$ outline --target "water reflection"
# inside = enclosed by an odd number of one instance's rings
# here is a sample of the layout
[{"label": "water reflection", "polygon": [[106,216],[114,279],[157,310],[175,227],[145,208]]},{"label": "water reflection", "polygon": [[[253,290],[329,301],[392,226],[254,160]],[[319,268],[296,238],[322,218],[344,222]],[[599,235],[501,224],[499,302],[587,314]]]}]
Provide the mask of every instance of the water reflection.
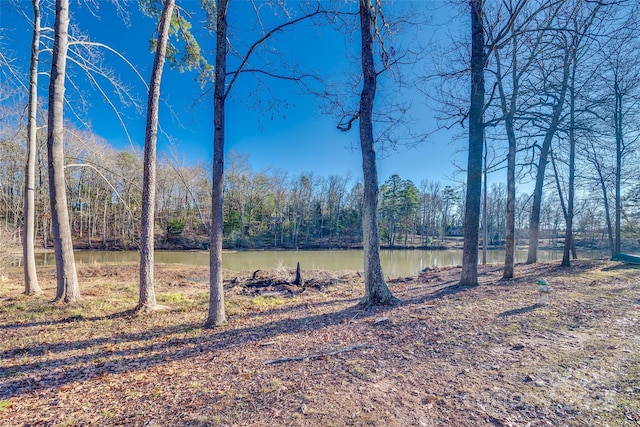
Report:
[{"label": "water reflection", "polygon": [[[328,250],[324,251],[251,251],[231,252],[223,254],[223,268],[238,271],[244,270],[273,269],[281,266],[294,268],[299,261],[303,269],[348,270],[363,270],[363,252],[359,250]],[[458,265],[462,265],[462,250],[381,250],[381,259],[385,276],[396,277],[413,275],[427,267]],[[75,255],[77,264],[92,264],[138,262],[139,256],[138,251],[77,251]],[[209,252],[156,251],[154,260],[158,263],[172,263],[192,265],[209,265]],[[487,255],[487,263],[504,263],[505,250],[490,250]],[[538,251],[538,260],[560,260],[562,251]],[[37,264],[42,265],[55,264],[54,253],[45,253],[37,255]],[[583,252],[578,255],[587,258],[596,258],[607,257],[605,252]],[[516,262],[525,262],[527,254],[526,250],[517,250],[516,255]]]}]

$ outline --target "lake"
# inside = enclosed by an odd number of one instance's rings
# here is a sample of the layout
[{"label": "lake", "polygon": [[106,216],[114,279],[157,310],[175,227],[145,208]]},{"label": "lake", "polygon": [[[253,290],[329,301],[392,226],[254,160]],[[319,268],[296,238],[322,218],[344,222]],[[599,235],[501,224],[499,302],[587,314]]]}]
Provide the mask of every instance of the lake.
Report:
[{"label": "lake", "polygon": [[[272,269],[282,266],[294,268],[299,261],[302,269],[346,270],[363,271],[363,250],[319,250],[317,251],[245,251],[227,252],[223,254],[223,268],[236,271],[266,269]],[[462,250],[381,250],[381,258],[384,274],[388,277],[398,277],[414,275],[425,268],[439,266],[462,265]],[[136,251],[76,251],[75,255],[76,263],[83,264],[121,263],[138,262],[140,254]],[[173,263],[191,265],[209,265],[209,253],[204,251],[200,252],[184,251],[155,251],[155,263]],[[505,250],[490,250],[487,254],[487,263],[504,263]],[[538,260],[560,260],[563,252],[542,250],[538,252]],[[53,252],[37,254],[37,264],[42,265],[53,265],[55,261]],[[579,256],[589,258],[599,258],[607,256],[605,252],[598,251],[586,252],[579,252]],[[516,262],[526,262],[527,250],[517,250],[516,255]]]}]

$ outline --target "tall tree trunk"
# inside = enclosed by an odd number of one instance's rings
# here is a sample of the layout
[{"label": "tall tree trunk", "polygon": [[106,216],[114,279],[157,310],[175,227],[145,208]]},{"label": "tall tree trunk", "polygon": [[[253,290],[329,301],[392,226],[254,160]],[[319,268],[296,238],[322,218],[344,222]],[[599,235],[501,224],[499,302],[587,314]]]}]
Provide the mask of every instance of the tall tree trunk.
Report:
[{"label": "tall tree trunk", "polygon": [[568,48],[565,57],[563,72],[563,79],[557,101],[553,108],[552,116],[549,126],[545,132],[545,137],[542,145],[536,173],[536,181],[534,190],[532,207],[529,225],[529,240],[527,264],[537,263],[537,250],[539,234],[541,206],[545,173],[552,141],[558,128],[566,96],[570,69],[569,52]]},{"label": "tall tree trunk", "polygon": [[66,303],[72,303],[81,299],[77,277],[67,203],[64,167],[64,130],[63,113],[65,82],[65,74],[68,45],[69,5],[69,0],[56,0],[56,7],[52,61],[50,76],[48,110],[48,160],[50,203],[51,207],[54,251],[55,251],[57,287],[55,301],[62,301]]},{"label": "tall tree trunk", "polygon": [[[502,78],[498,78],[498,83],[502,110],[505,117],[505,126],[508,142],[507,167],[507,196],[506,219],[505,258],[502,280],[507,280],[514,277],[515,261],[515,221],[516,199],[516,184],[515,180],[516,164],[517,141],[514,126],[514,117],[517,107],[517,100],[519,93],[519,74],[517,57],[518,41],[516,34],[512,34],[512,51],[511,62],[512,92],[510,101],[508,106]],[[500,68],[500,62],[497,50],[496,53],[496,62]],[[511,31],[514,31],[512,26]]]},{"label": "tall tree trunk", "polygon": [[598,182],[602,191],[603,197],[603,202],[605,213],[605,220],[607,228],[607,232],[609,247],[609,249],[611,256],[615,255],[614,236],[611,218],[609,197],[606,179],[603,173],[603,168],[597,157],[597,151],[595,147],[593,147],[593,152],[590,157],[590,160],[594,166],[598,176]]},{"label": "tall tree trunk", "polygon": [[37,144],[37,95],[38,65],[40,30],[40,21],[41,21],[39,0],[33,0],[32,3],[34,15],[30,65],[30,80],[28,130],[27,153],[25,172],[24,211],[23,247],[25,294],[30,295],[36,294],[41,292],[37,277],[34,248],[35,226],[35,175]]},{"label": "tall tree trunk", "polygon": [[228,0],[219,0],[217,10],[216,47],[215,81],[214,86],[214,149],[211,229],[210,242],[210,288],[209,311],[205,326],[210,327],[226,324],[222,269],[223,210],[224,148],[225,137],[224,133],[225,127],[225,98],[227,39],[227,16]]},{"label": "tall tree trunk", "polygon": [[485,143],[484,147],[483,166],[483,182],[482,199],[483,197],[482,206],[482,242],[483,240],[482,249],[482,265],[486,265],[487,261],[488,233],[488,226],[487,219],[488,221],[487,210],[487,196],[488,190],[487,185],[488,169],[488,165],[487,161],[488,153],[487,146]]},{"label": "tall tree trunk", "polygon": [[364,178],[363,203],[363,240],[364,260],[365,294],[360,302],[360,306],[383,305],[393,304],[396,300],[385,282],[380,259],[379,246],[380,242],[379,237],[377,213],[378,209],[378,182],[375,147],[373,135],[373,108],[376,90],[377,78],[373,56],[373,41],[371,7],[370,0],[360,0],[359,7],[361,30],[361,43],[362,63],[364,83],[360,98],[359,119],[359,126]]},{"label": "tall tree trunk", "polygon": [[573,232],[574,202],[575,184],[575,132],[571,129],[569,138],[570,142],[569,178],[566,223],[565,239],[563,251],[563,258],[561,264],[563,266],[570,266],[571,262],[571,254],[573,253],[575,259],[575,250]]},{"label": "tall tree trunk", "polygon": [[605,211],[605,217],[607,228],[607,232],[610,252],[611,256],[616,254],[615,250],[613,234],[613,229],[611,219],[609,202],[609,198],[607,192],[607,186],[604,178],[601,171],[598,170],[599,177],[599,181],[603,194],[603,199]]},{"label": "tall tree trunk", "polygon": [[623,126],[622,96],[617,81],[615,84],[615,98],[614,115],[615,125],[616,147],[616,159],[615,182],[615,224],[614,229],[615,233],[614,242],[614,253],[621,253],[621,214],[622,210],[621,193],[623,146],[623,137],[622,132]]},{"label": "tall tree trunk", "polygon": [[565,219],[566,224],[565,239],[563,251],[563,258],[561,264],[563,266],[570,266],[572,249],[575,255],[575,250],[573,234],[574,201],[575,187],[575,147],[576,143],[575,124],[575,103],[576,99],[575,88],[576,70],[578,65],[575,47],[572,51],[572,63],[571,80],[569,90],[570,124],[569,127],[569,143],[570,147],[569,158],[569,168],[568,191],[567,209]]},{"label": "tall tree trunk", "polygon": [[550,147],[552,137],[548,137],[548,131],[542,146],[536,172],[536,183],[534,188],[533,199],[529,224],[529,231],[528,254],[526,264],[537,263],[537,250],[540,227],[540,214],[545,171],[548,163],[548,158]]},{"label": "tall tree trunk", "polygon": [[175,5],[175,0],[165,0],[158,30],[158,38],[150,82],[148,95],[147,118],[146,122],[143,173],[140,262],[140,282],[138,310],[152,310],[157,308],[154,286],[154,228],[156,181],[156,151],[160,86],[165,59],[171,19]]},{"label": "tall tree trunk", "polygon": [[506,216],[505,261],[502,279],[507,280],[514,277],[515,255],[515,215],[516,193],[515,177],[516,161],[516,139],[513,124],[513,117],[510,113],[505,119],[505,123],[507,131],[508,141],[507,172],[507,199]]},{"label": "tall tree trunk", "polygon": [[471,95],[469,117],[469,145],[468,162],[464,237],[463,260],[460,285],[465,286],[473,286],[477,285],[479,225],[482,183],[483,145],[484,126],[483,121],[484,97],[485,93],[484,84],[485,48],[483,22],[484,0],[470,0],[472,29],[471,76]]}]

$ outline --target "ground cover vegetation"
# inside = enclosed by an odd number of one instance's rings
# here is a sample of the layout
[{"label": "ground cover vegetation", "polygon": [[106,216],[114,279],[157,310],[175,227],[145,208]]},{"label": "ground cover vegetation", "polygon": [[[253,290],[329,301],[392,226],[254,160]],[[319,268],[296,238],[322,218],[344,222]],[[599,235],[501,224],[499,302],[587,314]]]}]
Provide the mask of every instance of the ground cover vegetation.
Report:
[{"label": "ground cover vegetation", "polygon": [[[224,272],[228,325],[214,329],[203,328],[202,321],[207,312],[208,268],[170,265],[156,265],[156,299],[168,309],[142,315],[131,311],[137,300],[137,265],[79,265],[78,273],[83,285],[83,302],[74,306],[50,304],[48,296],[55,287],[55,268],[39,269],[42,296],[21,296],[21,269],[5,269],[0,290],[0,423],[7,426],[30,425],[274,425],[330,425],[427,426],[606,425],[631,426],[640,423],[640,320],[640,269],[609,261],[575,261],[570,268],[548,262],[516,266],[516,279],[502,281],[500,265],[479,267],[479,288],[456,287],[461,267],[429,269],[416,276],[387,280],[400,305],[362,310],[357,307],[363,284],[362,273],[301,270],[305,286],[294,286],[295,269],[250,272]],[[549,306],[537,306],[536,279],[544,276],[552,288]]]}]

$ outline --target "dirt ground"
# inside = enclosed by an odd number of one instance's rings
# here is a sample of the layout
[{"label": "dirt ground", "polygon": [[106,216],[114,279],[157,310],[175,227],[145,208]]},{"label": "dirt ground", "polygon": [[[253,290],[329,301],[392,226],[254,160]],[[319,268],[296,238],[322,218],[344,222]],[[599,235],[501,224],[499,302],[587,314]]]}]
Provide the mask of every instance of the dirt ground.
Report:
[{"label": "dirt ground", "polygon": [[[640,268],[607,261],[576,261],[571,268],[560,268],[557,262],[516,266],[516,279],[502,282],[500,266],[480,267],[480,287],[459,289],[460,268],[430,269],[415,277],[388,280],[392,291],[402,302],[396,306],[361,310],[356,306],[364,288],[361,273],[304,271],[305,288],[291,285],[295,272],[283,269],[268,272],[226,273],[228,325],[217,329],[203,329],[208,300],[208,269],[161,264],[155,268],[158,301],[169,309],[137,315],[130,312],[137,299],[137,265],[95,265],[79,267],[83,303],[69,307],[49,303],[55,293],[54,269],[46,267],[39,274],[44,293],[36,297],[23,296],[20,269],[4,270],[0,290],[0,426],[136,425],[140,426],[639,426],[640,416]],[[552,288],[549,306],[537,306],[537,278],[544,277]]]}]

